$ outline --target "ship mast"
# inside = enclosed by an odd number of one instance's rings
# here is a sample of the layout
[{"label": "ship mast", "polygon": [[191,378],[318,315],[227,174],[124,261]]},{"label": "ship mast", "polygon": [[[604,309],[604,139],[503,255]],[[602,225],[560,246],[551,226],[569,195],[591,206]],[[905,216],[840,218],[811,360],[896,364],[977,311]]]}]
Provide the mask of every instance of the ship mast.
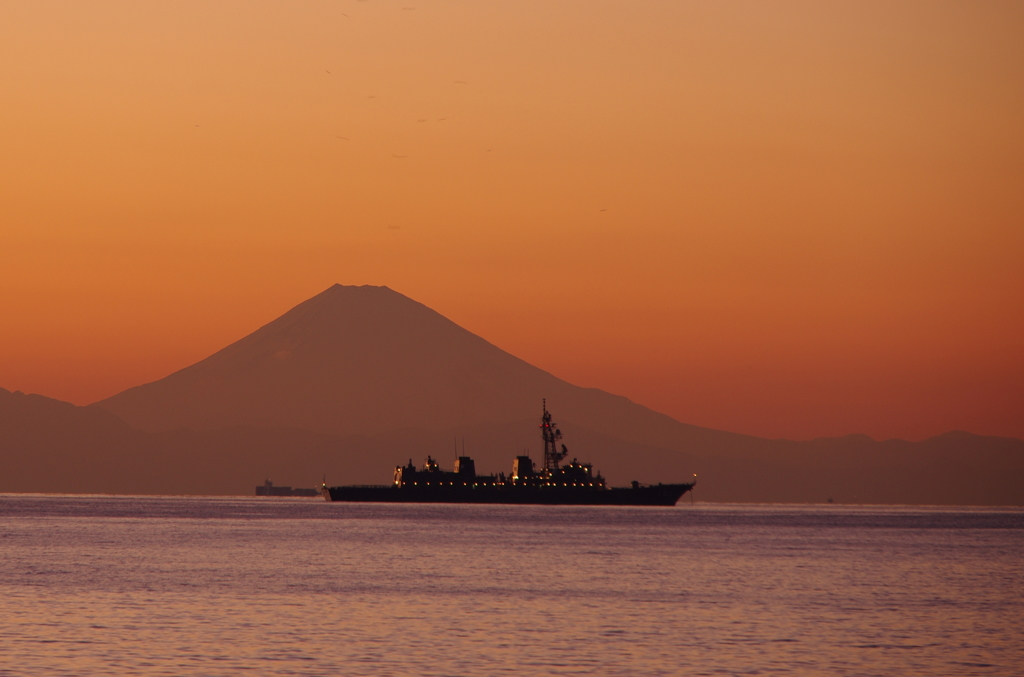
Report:
[{"label": "ship mast", "polygon": [[567,453],[563,444],[562,451],[557,450],[557,442],[563,437],[556,424],[552,420],[551,414],[546,410],[546,399],[544,399],[542,421],[540,426],[544,443],[544,471],[555,471],[559,469],[559,462]]}]

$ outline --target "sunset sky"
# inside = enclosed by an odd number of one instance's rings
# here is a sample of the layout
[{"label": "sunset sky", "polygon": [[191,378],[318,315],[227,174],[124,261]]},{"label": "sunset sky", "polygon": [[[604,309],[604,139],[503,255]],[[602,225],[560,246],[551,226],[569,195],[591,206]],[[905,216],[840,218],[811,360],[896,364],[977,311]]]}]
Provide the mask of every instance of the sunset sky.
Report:
[{"label": "sunset sky", "polygon": [[0,12],[0,386],[86,404],[189,366],[335,283],[384,285],[416,299],[498,346],[573,383],[614,392],[688,423],[765,436],[799,439],[855,433],[917,440],[952,429],[1024,438],[1024,2],[861,2],[443,2],[370,0],[293,2],[8,2]]}]

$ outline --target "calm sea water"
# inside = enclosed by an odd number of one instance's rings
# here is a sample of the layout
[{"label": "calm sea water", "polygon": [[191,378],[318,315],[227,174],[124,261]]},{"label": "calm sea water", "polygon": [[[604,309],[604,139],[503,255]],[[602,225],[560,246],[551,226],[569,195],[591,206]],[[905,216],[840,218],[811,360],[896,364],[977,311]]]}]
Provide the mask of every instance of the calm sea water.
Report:
[{"label": "calm sea water", "polygon": [[1024,673],[1024,514],[1021,510],[680,505],[672,509],[339,504],[300,499],[26,496],[0,495],[0,675],[465,675],[1019,675]]}]

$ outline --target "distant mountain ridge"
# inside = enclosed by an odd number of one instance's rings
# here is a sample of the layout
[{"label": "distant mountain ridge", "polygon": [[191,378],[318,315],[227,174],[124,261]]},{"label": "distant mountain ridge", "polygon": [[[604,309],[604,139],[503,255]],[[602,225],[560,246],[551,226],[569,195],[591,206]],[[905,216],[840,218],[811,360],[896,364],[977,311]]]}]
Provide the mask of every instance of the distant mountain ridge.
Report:
[{"label": "distant mountain ridge", "polygon": [[[339,437],[291,428],[270,429],[246,426],[199,432],[186,429],[154,433],[135,430],[107,411],[0,389],[0,492],[252,495],[255,486],[267,478],[295,486],[314,486],[323,475],[331,481],[354,483],[386,483],[392,466],[411,455],[431,453],[443,461],[452,442],[449,432],[435,433],[407,430],[374,437]],[[801,442],[779,441],[748,458],[704,456],[632,444],[578,428],[572,440],[586,458],[600,463],[614,483],[623,484],[670,456],[699,474],[697,500],[736,502],[840,503],[1006,505],[1024,505],[1024,441],[951,432],[917,443],[895,440],[875,442],[861,435]],[[498,428],[476,428],[465,431],[475,447],[489,451],[477,454],[481,469],[498,470],[509,463],[508,439],[535,425],[529,421]]]},{"label": "distant mountain ridge", "polygon": [[324,476],[332,483],[386,483],[395,464],[430,454],[443,461],[455,454],[454,439],[463,440],[481,472],[509,471],[512,457],[526,449],[539,450],[538,423],[541,399],[546,397],[573,456],[596,464],[614,484],[684,480],[698,473],[697,500],[732,501],[1024,505],[1024,441],[951,432],[916,444],[900,440],[874,441],[862,434],[800,442],[764,439],[685,424],[614,395],[568,383],[509,354],[418,303],[385,287],[334,286],[210,357],[158,381],[132,388],[86,408],[0,388],[0,491],[248,494],[268,476],[277,483],[308,487]]}]

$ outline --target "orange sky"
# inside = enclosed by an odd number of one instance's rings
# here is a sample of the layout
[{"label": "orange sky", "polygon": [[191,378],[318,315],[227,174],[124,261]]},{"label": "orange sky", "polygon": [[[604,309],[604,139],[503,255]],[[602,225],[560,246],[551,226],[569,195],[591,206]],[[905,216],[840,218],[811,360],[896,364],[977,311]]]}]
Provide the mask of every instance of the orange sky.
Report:
[{"label": "orange sky", "polygon": [[332,284],[383,284],[417,299],[499,346],[574,383],[614,391],[686,422],[773,437],[804,438],[852,433],[918,439],[952,429],[1024,438],[1024,3],[862,2],[435,2],[360,2],[7,3],[0,32],[0,385],[86,404],[195,362]]}]

